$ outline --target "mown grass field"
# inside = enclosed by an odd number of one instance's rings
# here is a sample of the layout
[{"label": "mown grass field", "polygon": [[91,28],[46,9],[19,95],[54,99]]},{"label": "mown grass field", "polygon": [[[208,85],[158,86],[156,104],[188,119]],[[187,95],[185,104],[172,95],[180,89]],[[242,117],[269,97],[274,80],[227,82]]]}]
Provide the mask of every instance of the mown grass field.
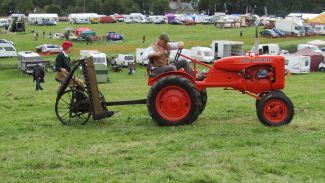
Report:
[{"label": "mown grass field", "polygon": [[[176,127],[158,127],[149,116],[145,105],[112,107],[111,110],[120,111],[111,118],[98,121],[89,121],[85,126],[62,126],[56,118],[54,111],[55,98],[59,84],[54,81],[54,73],[47,73],[43,86],[45,90],[40,92],[35,91],[31,76],[18,74],[16,67],[16,58],[0,59],[0,162],[0,182],[325,182],[325,176],[325,96],[324,73],[315,72],[310,74],[287,76],[285,92],[295,105],[295,117],[289,125],[280,127],[265,127],[257,120],[254,99],[235,91],[225,91],[220,88],[208,88],[208,103],[204,111],[193,125]],[[78,59],[80,49],[97,49],[110,55],[118,53],[134,52],[136,47],[147,47],[162,32],[168,32],[173,40],[184,40],[187,47],[197,45],[208,46],[213,39],[224,39],[239,40],[239,29],[222,30],[209,26],[198,25],[194,27],[162,25],[100,25],[90,25],[100,36],[109,31],[116,31],[126,35],[126,43],[95,42],[88,47],[83,41],[74,43],[73,58]],[[128,75],[126,70],[120,73],[109,72],[111,82],[98,85],[108,100],[145,99],[149,88],[144,76],[145,68],[138,66],[135,75]],[[41,30],[58,32],[70,24],[60,24],[55,27],[28,27],[27,33],[0,35],[0,38],[14,41],[18,50],[34,50],[36,46],[45,43],[55,43],[60,44],[60,40],[42,39]],[[325,39],[322,37],[307,38],[261,39],[262,43],[278,43],[284,48],[315,39]],[[254,28],[243,28],[245,49],[249,50],[253,46]],[[40,37],[38,41],[33,41],[32,29],[38,30]],[[146,43],[142,44],[142,35],[147,37]],[[53,61],[55,56],[45,57]]]}]

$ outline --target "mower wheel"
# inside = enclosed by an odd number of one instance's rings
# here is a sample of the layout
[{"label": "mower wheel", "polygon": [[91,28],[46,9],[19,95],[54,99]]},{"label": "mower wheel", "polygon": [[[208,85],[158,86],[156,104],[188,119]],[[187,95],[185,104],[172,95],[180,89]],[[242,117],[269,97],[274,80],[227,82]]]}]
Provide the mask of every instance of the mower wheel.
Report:
[{"label": "mower wheel", "polygon": [[72,89],[66,91],[61,95],[59,95],[56,101],[55,108],[56,115],[59,120],[60,120],[62,124],[67,125],[81,124],[84,125],[89,119],[91,115],[90,109],[90,105],[88,96],[83,92],[79,90],[77,90]]},{"label": "mower wheel", "polygon": [[279,126],[290,123],[293,117],[294,113],[294,107],[290,99],[284,94],[280,92],[271,92],[271,93],[264,95],[260,101],[257,107],[257,115],[262,124],[263,124],[267,126]]},{"label": "mower wheel", "polygon": [[207,91],[205,87],[200,93],[200,97],[202,105],[201,106],[199,113],[200,115],[202,113],[206,106],[208,96],[207,95]]},{"label": "mower wheel", "polygon": [[177,76],[169,76],[162,78],[153,85],[150,90],[147,99],[148,114],[161,126],[171,126],[189,124],[193,123],[197,118],[202,108],[202,103],[200,93],[193,82],[183,77]]}]

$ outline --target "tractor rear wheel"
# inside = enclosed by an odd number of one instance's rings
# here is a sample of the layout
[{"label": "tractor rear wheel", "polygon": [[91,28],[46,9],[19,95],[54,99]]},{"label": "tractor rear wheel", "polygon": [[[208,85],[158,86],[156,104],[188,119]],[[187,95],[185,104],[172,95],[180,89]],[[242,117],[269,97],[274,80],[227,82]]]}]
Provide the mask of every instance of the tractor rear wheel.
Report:
[{"label": "tractor rear wheel", "polygon": [[200,115],[202,113],[206,106],[208,96],[207,95],[207,91],[205,87],[200,93],[200,97],[202,105],[201,106],[199,113]]},{"label": "tractor rear wheel", "polygon": [[151,88],[148,95],[147,101],[148,113],[159,125],[164,126],[171,126],[189,124],[193,123],[197,118],[202,108],[202,103],[200,93],[193,82],[183,77],[177,76],[168,76],[161,79],[154,84]]},{"label": "tractor rear wheel", "polygon": [[91,115],[90,109],[90,105],[88,96],[83,92],[79,90],[72,89],[66,91],[56,99],[55,110],[57,118],[61,121],[62,124],[67,125],[81,124],[84,125],[89,119]]},{"label": "tractor rear wheel", "polygon": [[259,102],[257,108],[257,115],[262,124],[263,124],[267,126],[279,126],[290,123],[293,117],[294,113],[294,107],[291,101],[284,93],[278,92],[271,92],[271,93],[264,95]]}]

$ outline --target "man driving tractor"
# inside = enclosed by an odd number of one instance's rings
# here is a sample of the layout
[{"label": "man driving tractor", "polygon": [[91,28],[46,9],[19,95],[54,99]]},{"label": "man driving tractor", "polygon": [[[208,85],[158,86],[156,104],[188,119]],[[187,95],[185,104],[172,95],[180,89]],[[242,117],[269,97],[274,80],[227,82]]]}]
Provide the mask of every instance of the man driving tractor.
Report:
[{"label": "man driving tractor", "polygon": [[169,38],[168,34],[164,33],[161,33],[157,41],[150,45],[145,51],[142,56],[143,61],[144,60],[149,59],[152,67],[151,68],[152,74],[156,76],[165,72],[172,71],[176,71],[182,68],[189,74],[194,78],[194,73],[191,67],[185,59],[182,59],[172,64],[169,64],[169,60],[170,50],[184,49],[184,42],[180,41],[181,42],[171,42],[170,38]]}]

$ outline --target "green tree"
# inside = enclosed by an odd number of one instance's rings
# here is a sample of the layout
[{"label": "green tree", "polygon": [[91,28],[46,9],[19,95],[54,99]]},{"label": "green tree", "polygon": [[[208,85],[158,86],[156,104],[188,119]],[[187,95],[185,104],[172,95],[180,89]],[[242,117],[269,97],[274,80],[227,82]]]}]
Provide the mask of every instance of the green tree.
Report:
[{"label": "green tree", "polygon": [[150,11],[154,13],[153,14],[159,15],[163,15],[168,12],[169,8],[169,1],[167,0],[154,0],[150,1],[152,2],[150,7]]}]

